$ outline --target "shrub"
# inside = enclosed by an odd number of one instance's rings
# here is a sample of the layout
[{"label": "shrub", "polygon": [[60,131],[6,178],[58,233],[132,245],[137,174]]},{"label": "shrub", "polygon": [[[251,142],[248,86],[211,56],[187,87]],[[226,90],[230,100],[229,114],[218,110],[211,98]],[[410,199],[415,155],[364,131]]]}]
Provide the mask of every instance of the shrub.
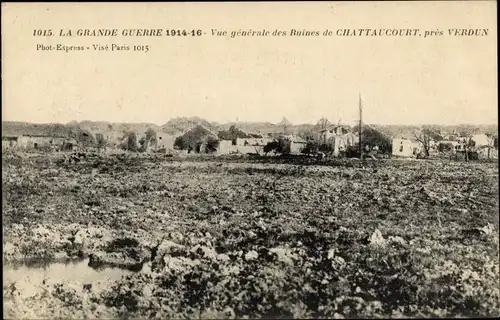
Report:
[{"label": "shrub", "polygon": [[209,136],[206,140],[206,152],[209,153],[216,152],[219,146],[219,141],[217,138]]}]

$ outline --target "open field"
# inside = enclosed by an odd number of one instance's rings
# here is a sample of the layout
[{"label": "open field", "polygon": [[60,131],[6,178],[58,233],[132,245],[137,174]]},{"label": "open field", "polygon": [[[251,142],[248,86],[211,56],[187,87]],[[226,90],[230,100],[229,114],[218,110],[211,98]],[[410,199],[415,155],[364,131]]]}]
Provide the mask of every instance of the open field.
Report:
[{"label": "open field", "polygon": [[[439,161],[345,161],[320,166],[244,160],[190,159],[109,156],[88,158],[78,163],[65,163],[60,157],[47,155],[21,158],[11,156],[2,158],[4,259],[4,317],[9,318],[83,318],[150,317],[154,318],[331,317],[409,317],[500,316],[498,213],[498,164]],[[65,265],[59,263],[68,259],[85,262]],[[39,267],[42,262],[58,267]],[[75,278],[61,277],[72,273]]]}]

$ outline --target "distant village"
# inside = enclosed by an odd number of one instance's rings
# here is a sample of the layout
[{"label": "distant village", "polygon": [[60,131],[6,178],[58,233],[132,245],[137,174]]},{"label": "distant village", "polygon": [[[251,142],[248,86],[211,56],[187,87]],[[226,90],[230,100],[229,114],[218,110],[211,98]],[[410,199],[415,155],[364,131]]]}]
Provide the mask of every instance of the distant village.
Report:
[{"label": "distant village", "polygon": [[10,130],[2,133],[2,150],[42,151],[51,152],[78,151],[90,151],[105,152],[124,151],[144,153],[185,154],[216,154],[220,155],[241,154],[275,155],[282,154],[300,155],[321,154],[332,157],[359,157],[360,153],[378,158],[424,158],[442,156],[458,159],[462,158],[468,160],[498,158],[498,135],[480,133],[442,132],[423,128],[417,131],[396,136],[385,133],[369,125],[363,125],[359,136],[359,126],[349,126],[339,122],[335,124],[322,117],[311,130],[299,133],[288,131],[289,122],[284,117],[282,122],[276,125],[278,129],[273,133],[246,132],[234,124],[227,130],[215,131],[201,124],[194,124],[177,134],[172,134],[150,128],[137,132],[118,132],[114,131],[98,132],[73,132],[66,134],[55,134],[32,128],[28,130]]}]

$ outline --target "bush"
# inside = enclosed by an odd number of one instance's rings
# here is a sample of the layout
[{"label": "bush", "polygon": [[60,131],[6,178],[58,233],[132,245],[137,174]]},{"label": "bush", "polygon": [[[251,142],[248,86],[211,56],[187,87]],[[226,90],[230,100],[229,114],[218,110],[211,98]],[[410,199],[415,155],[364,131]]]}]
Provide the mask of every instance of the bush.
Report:
[{"label": "bush", "polygon": [[319,147],[318,143],[313,141],[308,141],[310,142],[307,142],[305,147],[304,148],[301,153],[306,154],[310,154],[315,153],[318,151],[318,147]]},{"label": "bush", "polygon": [[266,154],[273,151],[274,151],[276,154],[279,147],[279,145],[277,141],[271,141],[264,146],[263,150]]},{"label": "bush", "polygon": [[329,144],[320,144],[317,142],[313,141],[309,141],[306,145],[302,151],[303,154],[311,154],[319,152],[329,153],[333,152],[333,145]]},{"label": "bush", "polygon": [[126,134],[124,143],[121,146],[123,150],[127,150],[129,151],[136,152],[138,151],[137,140],[136,134],[132,132]]},{"label": "bush", "polygon": [[97,148],[102,149],[106,147],[106,142],[102,134],[97,134],[96,136],[97,144]]},{"label": "bush", "polygon": [[[212,153],[217,151],[219,146],[219,141],[216,137],[210,136],[204,137],[197,139],[193,139],[193,137],[180,136],[175,139],[174,144],[174,148],[181,150],[188,150],[188,152],[194,151],[197,152]],[[205,149],[203,152],[202,147],[205,144]]]},{"label": "bush", "polygon": [[178,138],[177,136],[174,142],[174,147],[175,149],[184,150],[185,148],[184,141],[182,136],[179,136]]},{"label": "bush", "polygon": [[206,151],[207,153],[211,153],[216,152],[219,146],[219,141],[217,138],[209,136],[206,140]]}]

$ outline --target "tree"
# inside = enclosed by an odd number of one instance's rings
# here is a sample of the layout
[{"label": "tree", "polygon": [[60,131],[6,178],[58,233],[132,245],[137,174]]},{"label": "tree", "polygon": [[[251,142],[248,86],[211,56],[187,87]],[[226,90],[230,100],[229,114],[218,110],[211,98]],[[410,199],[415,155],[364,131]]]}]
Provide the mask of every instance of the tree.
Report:
[{"label": "tree", "polygon": [[285,154],[289,152],[290,150],[290,141],[286,139],[282,138],[279,138],[279,139],[271,141],[264,146],[263,150],[266,155],[270,152],[274,152],[274,154]]},{"label": "tree", "polygon": [[185,144],[184,141],[183,136],[178,136],[177,138],[176,136],[174,143],[174,147],[180,150],[184,150],[188,148],[185,148]]},{"label": "tree", "polygon": [[457,131],[460,136],[460,137],[464,137],[469,138],[471,137],[479,131],[479,128],[476,126],[463,124],[458,126]]},{"label": "tree", "polygon": [[460,125],[458,129],[461,138],[463,138],[463,141],[460,141],[463,143],[465,155],[465,160],[468,161],[470,157],[470,153],[471,149],[475,146],[475,142],[472,140],[472,136],[478,132],[480,128],[470,125]]},{"label": "tree", "polygon": [[392,139],[382,132],[366,124],[363,128],[362,137],[362,141],[364,145],[368,145],[372,147],[378,146],[380,153],[392,153]]},{"label": "tree", "polygon": [[153,141],[156,135],[156,131],[154,129],[150,128],[148,128],[145,134],[146,134],[146,140],[149,141]]},{"label": "tree", "polygon": [[323,117],[317,122],[317,124],[315,126],[316,129],[319,130],[323,130],[330,129],[328,128],[332,125],[331,123],[327,118]]},{"label": "tree", "polygon": [[487,150],[488,150],[487,158],[490,159],[491,155],[491,150],[495,148],[497,143],[498,138],[493,135],[494,134],[488,133],[486,135],[488,138]]},{"label": "tree", "polygon": [[278,123],[277,126],[282,127],[283,127],[283,132],[285,133],[287,132],[287,128],[291,126],[292,126],[292,124],[289,120],[284,117],[283,117],[281,121],[281,122]]},{"label": "tree", "polygon": [[423,127],[419,132],[414,131],[413,134],[415,140],[421,144],[424,152],[424,157],[428,157],[430,153],[430,145],[432,140],[433,142],[433,136],[437,136],[437,133],[432,130],[433,129],[427,127]]},{"label": "tree", "polygon": [[323,152],[323,153],[331,155],[333,153],[334,149],[334,148],[333,144],[329,143],[320,143],[318,147],[318,151]]},{"label": "tree", "polygon": [[311,141],[315,139],[316,137],[315,133],[311,130],[306,130],[308,131],[303,131],[298,134],[299,136],[307,141]]},{"label": "tree", "polygon": [[291,151],[291,140],[282,137],[278,139],[279,146],[278,148],[278,152],[282,154],[289,154]]},{"label": "tree", "polygon": [[208,153],[212,153],[217,151],[219,146],[219,141],[217,138],[210,136],[209,135],[206,139],[206,152]]},{"label": "tree", "polygon": [[266,155],[270,152],[274,151],[275,155],[276,154],[279,146],[278,142],[275,140],[272,141],[266,144],[263,148],[263,150]]},{"label": "tree", "polygon": [[308,155],[316,153],[319,149],[319,145],[317,142],[313,141],[309,141],[305,144],[307,145],[302,149],[301,153]]},{"label": "tree", "polygon": [[144,137],[142,137],[139,141],[139,146],[138,151],[142,153],[142,152],[146,152],[148,145],[147,139]]},{"label": "tree", "polygon": [[106,147],[106,142],[103,135],[101,134],[96,134],[97,146],[98,150],[105,149]]},{"label": "tree", "polygon": [[174,142],[174,146],[178,149],[184,150],[188,150],[188,154],[189,153],[194,150],[198,152],[202,145],[206,145],[206,151],[209,152],[216,151],[219,144],[217,136],[213,135],[209,130],[200,125],[188,131],[181,136],[177,137]]},{"label": "tree", "polygon": [[128,137],[128,150],[135,152],[137,151],[137,137],[135,133],[130,133]]},{"label": "tree", "polygon": [[133,132],[129,132],[125,134],[124,138],[124,142],[122,145],[122,149],[134,152],[137,152],[138,150],[137,141],[137,137],[135,133]]},{"label": "tree", "polygon": [[231,126],[230,127],[228,133],[230,138],[232,142],[232,145],[236,145],[239,132],[239,130],[233,125]]},{"label": "tree", "polygon": [[249,138],[254,137],[250,134],[246,133],[240,129],[233,125],[226,131],[227,130],[222,130],[218,132],[218,138],[222,140],[231,140],[233,145],[236,145],[238,137],[239,138]]},{"label": "tree", "polygon": [[139,152],[146,152],[148,149],[149,145],[155,142],[156,131],[154,129],[150,128],[149,127],[145,133],[145,137],[142,137],[139,142],[140,146],[139,148]]}]

